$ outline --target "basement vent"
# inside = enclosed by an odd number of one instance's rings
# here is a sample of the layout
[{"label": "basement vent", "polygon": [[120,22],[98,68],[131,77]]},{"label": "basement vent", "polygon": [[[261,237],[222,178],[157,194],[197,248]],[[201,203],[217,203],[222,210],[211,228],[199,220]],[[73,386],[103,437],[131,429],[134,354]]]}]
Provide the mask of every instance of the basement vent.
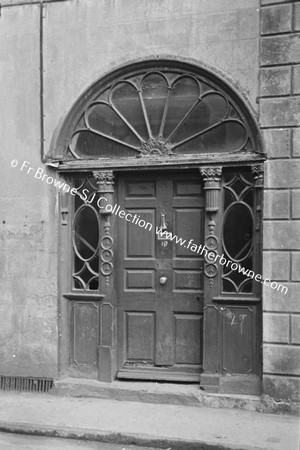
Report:
[{"label": "basement vent", "polygon": [[0,376],[0,390],[9,391],[15,391],[38,392],[48,392],[53,386],[53,379],[45,378],[22,377],[6,376]]}]

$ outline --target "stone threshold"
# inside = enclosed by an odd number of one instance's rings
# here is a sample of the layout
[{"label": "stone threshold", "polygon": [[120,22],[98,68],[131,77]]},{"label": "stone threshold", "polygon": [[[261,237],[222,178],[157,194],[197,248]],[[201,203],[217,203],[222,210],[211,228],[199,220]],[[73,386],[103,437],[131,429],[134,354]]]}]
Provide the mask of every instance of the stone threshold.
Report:
[{"label": "stone threshold", "polygon": [[200,389],[198,384],[183,384],[152,382],[128,381],[115,381],[111,383],[107,383],[89,379],[69,378],[54,381],[54,387],[48,393],[52,395],[76,397],[89,397],[122,401],[142,402],[146,403],[178,405],[198,407],[225,408],[253,411],[271,412],[264,409],[261,396],[252,395],[207,393]]}]

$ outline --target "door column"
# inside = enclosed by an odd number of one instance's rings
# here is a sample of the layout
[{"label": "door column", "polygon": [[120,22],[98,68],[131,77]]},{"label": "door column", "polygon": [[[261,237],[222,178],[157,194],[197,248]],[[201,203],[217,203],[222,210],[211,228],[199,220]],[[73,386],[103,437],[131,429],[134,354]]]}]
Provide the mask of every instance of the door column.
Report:
[{"label": "door column", "polygon": [[104,294],[104,300],[101,305],[100,318],[100,331],[98,353],[99,381],[109,382],[113,381],[116,370],[116,338],[115,340],[116,309],[114,292],[113,273],[114,267],[113,263],[114,227],[114,217],[112,214],[112,207],[108,212],[105,206],[114,204],[114,176],[113,171],[109,170],[103,171],[94,171],[93,175],[97,183],[99,198],[100,232],[100,247],[99,251],[100,259],[100,265],[99,282],[101,294]]},{"label": "door column", "polygon": [[220,270],[218,262],[214,262],[216,254],[222,251],[221,237],[221,219],[220,215],[221,207],[221,187],[222,167],[213,167],[200,167],[200,173],[204,182],[205,200],[205,251],[203,252],[205,260],[204,265],[204,307],[203,330],[203,372],[200,377],[200,386],[205,390],[211,392],[217,392],[219,389],[219,376],[220,372],[219,363],[220,340],[219,331],[219,320],[218,309],[213,300],[218,294],[220,279]]}]

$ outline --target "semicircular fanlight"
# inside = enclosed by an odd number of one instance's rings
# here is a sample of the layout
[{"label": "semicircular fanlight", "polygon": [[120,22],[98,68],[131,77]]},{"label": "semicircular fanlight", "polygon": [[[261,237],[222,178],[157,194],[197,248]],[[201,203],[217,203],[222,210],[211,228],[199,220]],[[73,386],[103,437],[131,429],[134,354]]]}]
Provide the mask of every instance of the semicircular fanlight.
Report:
[{"label": "semicircular fanlight", "polygon": [[207,153],[234,152],[244,149],[249,140],[248,132],[241,116],[231,100],[222,92],[207,82],[189,73],[175,73],[154,70],[125,79],[120,79],[105,90],[88,104],[75,129],[69,143],[69,153],[76,158],[114,158],[138,156]]}]

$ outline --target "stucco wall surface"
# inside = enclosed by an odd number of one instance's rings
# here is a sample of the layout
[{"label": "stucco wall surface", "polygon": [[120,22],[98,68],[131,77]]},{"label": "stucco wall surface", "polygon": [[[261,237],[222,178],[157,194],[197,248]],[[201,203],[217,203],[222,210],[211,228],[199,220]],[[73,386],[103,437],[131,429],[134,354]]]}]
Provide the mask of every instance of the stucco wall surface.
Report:
[{"label": "stucco wall surface", "polygon": [[46,150],[48,152],[54,128],[58,126],[59,120],[66,114],[80,94],[90,85],[107,73],[119,66],[141,58],[146,59],[154,56],[162,59],[166,54],[181,59],[189,58],[200,65],[208,66],[228,79],[251,104],[253,109],[257,111],[258,79],[259,24],[259,0],[187,0],[183,2],[175,0],[70,0],[65,2],[51,3],[44,6],[44,28],[45,128]]},{"label": "stucco wall surface", "polygon": [[[0,117],[1,166],[0,189],[0,243],[0,283],[1,287],[0,314],[0,375],[53,376],[57,371],[57,247],[55,205],[56,194],[51,187],[34,178],[33,171],[28,174],[20,169],[22,162],[26,159],[34,169],[41,167],[40,152],[39,58],[39,5],[19,6],[21,7],[2,8],[0,23],[0,68],[1,72],[0,95],[1,100]],[[20,162],[16,168],[11,167],[12,158]]]}]

